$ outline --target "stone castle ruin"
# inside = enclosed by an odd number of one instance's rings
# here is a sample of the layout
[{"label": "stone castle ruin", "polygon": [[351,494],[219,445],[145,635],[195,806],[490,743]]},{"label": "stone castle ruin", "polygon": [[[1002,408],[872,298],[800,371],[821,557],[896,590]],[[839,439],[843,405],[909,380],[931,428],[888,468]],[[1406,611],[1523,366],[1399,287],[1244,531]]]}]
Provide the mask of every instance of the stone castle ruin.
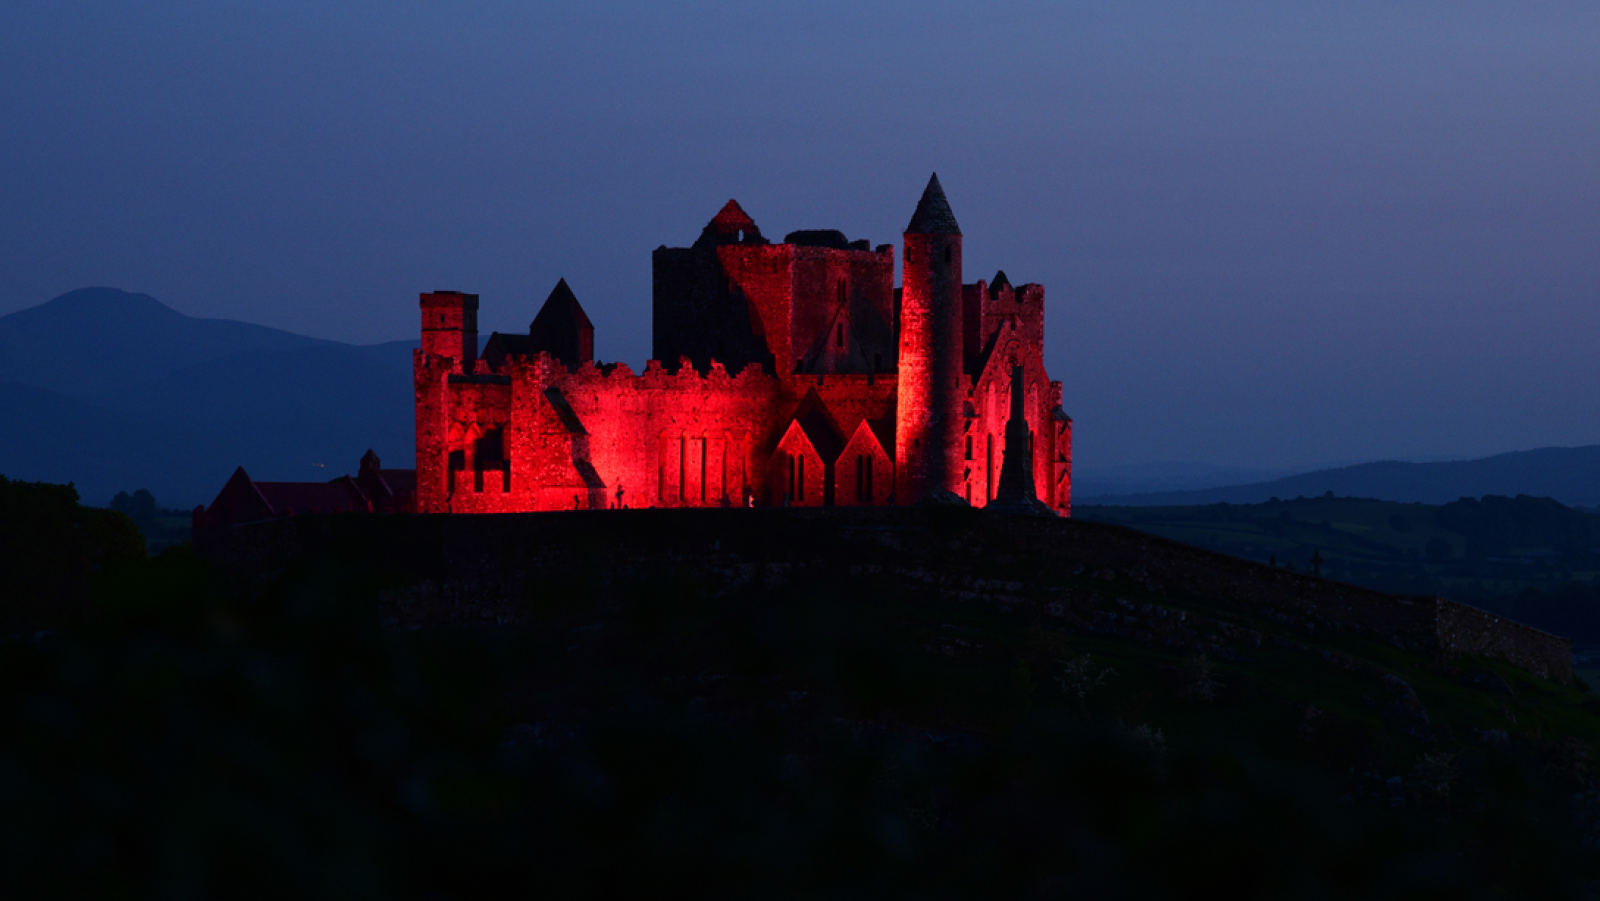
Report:
[{"label": "stone castle ruin", "polygon": [[653,255],[653,356],[641,374],[620,363],[595,364],[593,324],[563,279],[550,294],[525,335],[492,334],[478,354],[477,295],[442,291],[422,295],[422,348],[415,354],[417,512],[492,513],[630,507],[778,506],[825,507],[904,505],[941,491],[981,508],[998,496],[1013,389],[1020,393],[1027,461],[1034,497],[1061,517],[1070,514],[1071,421],[1061,407],[1062,384],[1050,381],[1043,363],[1044,290],[1036,283],[1013,287],[1002,271],[992,281],[962,282],[962,234],[936,175],[932,177],[905,231],[901,288],[894,288],[895,247],[848,240],[838,231],[795,231],[774,245],[735,201],[729,201],[689,248],[658,248]]}]

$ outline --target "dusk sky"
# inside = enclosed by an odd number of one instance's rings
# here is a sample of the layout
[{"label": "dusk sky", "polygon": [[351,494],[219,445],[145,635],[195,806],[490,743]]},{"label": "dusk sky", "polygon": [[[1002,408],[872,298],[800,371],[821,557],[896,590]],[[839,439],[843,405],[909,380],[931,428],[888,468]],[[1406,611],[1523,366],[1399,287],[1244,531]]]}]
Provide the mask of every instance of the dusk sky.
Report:
[{"label": "dusk sky", "polygon": [[143,3],[10,0],[0,15],[0,316],[91,284],[147,293],[188,315],[238,319],[360,344],[416,337],[418,292],[454,288],[482,295],[481,330],[523,331],[557,278],[566,277],[597,327],[596,356],[641,368],[650,351],[650,251],[687,244],[731,196],[773,237],[812,227],[896,245],[931,171],[937,171],[964,232],[966,280],[1007,275],[1046,286],[1046,363],[1074,420],[1081,467],[1174,460],[1269,468],[1600,442],[1600,2],[1453,2],[900,4],[634,3]]}]

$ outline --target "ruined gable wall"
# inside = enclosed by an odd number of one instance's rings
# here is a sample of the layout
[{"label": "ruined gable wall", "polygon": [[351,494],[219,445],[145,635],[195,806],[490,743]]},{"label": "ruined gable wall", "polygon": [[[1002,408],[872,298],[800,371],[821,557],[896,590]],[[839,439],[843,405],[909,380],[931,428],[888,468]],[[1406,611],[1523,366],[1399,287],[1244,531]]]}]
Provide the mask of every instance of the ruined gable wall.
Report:
[{"label": "ruined gable wall", "polygon": [[1057,507],[1062,452],[1070,454],[1070,449],[1058,445],[1058,428],[1051,415],[1059,400],[1059,384],[1050,382],[1043,363],[1042,343],[1028,341],[1029,335],[1002,320],[1002,340],[971,387],[970,400],[975,417],[966,421],[963,450],[966,495],[973,506],[985,506],[998,486],[1003,457],[1005,427],[1008,420],[1013,364],[1024,365],[1024,414],[1034,438],[1033,465],[1036,493],[1040,500],[1053,508]]},{"label": "ruined gable wall", "polygon": [[893,460],[869,427],[858,426],[853,431],[845,433],[849,439],[836,465],[836,478],[835,505],[841,507],[887,504],[893,490]]},{"label": "ruined gable wall", "polygon": [[828,475],[832,461],[824,461],[798,424],[791,421],[781,438],[766,468],[768,495],[773,498],[772,506],[823,507],[826,503]]},{"label": "ruined gable wall", "polygon": [[993,297],[985,300],[982,311],[982,334],[985,345],[991,336],[1004,331],[1003,339],[1010,338],[1039,347],[1043,346],[1044,291],[1042,286],[1030,283],[1016,288],[1002,284]]}]

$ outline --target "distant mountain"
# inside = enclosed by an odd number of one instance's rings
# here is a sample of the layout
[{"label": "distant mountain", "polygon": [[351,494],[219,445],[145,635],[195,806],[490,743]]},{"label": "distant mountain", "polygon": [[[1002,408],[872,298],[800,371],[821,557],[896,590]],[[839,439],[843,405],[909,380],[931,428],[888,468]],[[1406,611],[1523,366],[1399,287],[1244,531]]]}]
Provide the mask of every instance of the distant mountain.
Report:
[{"label": "distant mountain", "polygon": [[1229,467],[1189,461],[1163,461],[1154,463],[1105,466],[1075,466],[1073,473],[1074,493],[1082,496],[1123,495],[1193,490],[1260,482],[1295,474],[1296,470]]},{"label": "distant mountain", "polygon": [[410,467],[415,454],[410,341],[358,347],[239,322],[189,318],[143,295],[96,287],[72,292],[43,305],[0,318],[0,462],[0,474],[20,480],[74,482],[86,504],[105,505],[117,491],[148,487],[163,505],[182,508],[209,501],[236,466],[243,465],[258,479],[320,480],[353,471],[361,454],[371,446],[390,467]]},{"label": "distant mountain", "polygon": [[199,363],[250,349],[277,350],[318,346],[345,346],[332,342],[243,322],[187,317],[147,295],[100,287],[75,290],[39,306],[0,317],[0,380],[25,382],[81,398],[104,392],[109,385],[148,381]]},{"label": "distant mountain", "polygon": [[1600,506],[1600,445],[1571,448],[1549,448],[1507,453],[1476,460],[1416,463],[1406,462],[1374,462],[1247,484],[1186,491],[1091,495],[1075,493],[1074,505],[1180,506],[1220,503],[1260,503],[1273,498],[1318,497],[1331,490],[1336,496],[1434,504],[1448,503],[1462,497],[1481,497],[1488,494],[1512,496],[1523,494],[1552,498],[1572,506]]}]

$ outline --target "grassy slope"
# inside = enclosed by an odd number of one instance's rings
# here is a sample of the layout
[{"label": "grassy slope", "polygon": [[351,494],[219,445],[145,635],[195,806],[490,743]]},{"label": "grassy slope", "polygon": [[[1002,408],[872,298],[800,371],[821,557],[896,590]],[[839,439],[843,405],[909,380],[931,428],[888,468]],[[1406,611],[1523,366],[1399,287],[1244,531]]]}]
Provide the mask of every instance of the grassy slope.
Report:
[{"label": "grassy slope", "polygon": [[[962,560],[975,578],[1023,581],[1021,605],[957,599],[889,569],[872,576],[850,566],[894,562],[895,554],[843,535],[794,553],[782,535],[728,535],[791,563],[781,582],[723,591],[664,553],[604,581],[583,564],[527,587],[522,628],[382,630],[377,612],[407,580],[358,560],[312,562],[253,580],[251,591],[175,551],[104,574],[94,617],[54,643],[0,645],[0,861],[19,885],[39,876],[90,894],[152,892],[439,896],[512,882],[565,895],[694,887],[699,894],[1158,897],[1217,891],[1231,897],[1572,897],[1596,867],[1569,799],[1583,791],[1583,750],[1600,739],[1600,721],[1587,694],[1490,661],[1438,661],[1363,637],[1311,635],[1218,599],[1183,595],[1124,572],[1076,570],[1023,554]],[[1196,650],[1137,640],[1101,623],[1159,608],[1260,633],[1261,643],[1214,644],[1219,689],[1209,702],[1184,698]],[[1424,753],[1457,754],[1448,797],[1423,789]],[[1079,700],[1057,682],[1087,654],[1091,673],[1114,670]],[[1397,703],[1383,673],[1403,678],[1427,709],[1428,728]],[[1045,605],[1064,596],[1088,629],[1062,623]],[[1482,740],[1479,730],[1505,731],[1504,745]],[[915,543],[945,541],[937,526]]]},{"label": "grassy slope", "polygon": [[[1267,504],[1190,507],[1085,507],[1074,510],[1077,517],[1124,525],[1196,546],[1258,561],[1275,560],[1308,572],[1313,552],[1323,555],[1322,574],[1338,580],[1397,593],[1441,595],[1489,609],[1559,634],[1570,635],[1580,644],[1600,643],[1600,597],[1592,597],[1600,586],[1600,559],[1588,545],[1567,549],[1531,542],[1469,554],[1471,539],[1438,523],[1440,507],[1351,498],[1304,498]],[[1428,555],[1429,542],[1448,542],[1452,556],[1445,560]]]}]

